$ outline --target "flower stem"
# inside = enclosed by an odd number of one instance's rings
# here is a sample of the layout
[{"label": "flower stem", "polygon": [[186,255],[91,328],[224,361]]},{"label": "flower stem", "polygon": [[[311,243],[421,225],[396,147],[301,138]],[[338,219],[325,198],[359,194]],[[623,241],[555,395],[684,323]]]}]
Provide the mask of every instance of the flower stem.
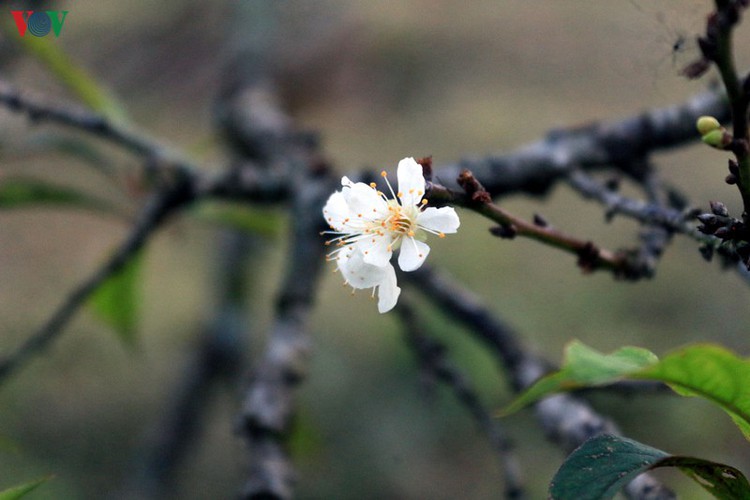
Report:
[{"label": "flower stem", "polygon": [[576,255],[580,267],[586,272],[601,269],[608,269],[617,276],[633,279],[643,277],[627,252],[614,252],[599,248],[590,241],[576,238],[541,223],[532,223],[518,217],[492,202],[491,198],[471,172],[463,170],[457,182],[464,188],[464,193],[456,192],[438,184],[431,184],[428,195],[431,203],[459,205],[472,210],[498,223],[500,227],[490,230],[497,236],[509,238],[520,236],[529,238]]},{"label": "flower stem", "polygon": [[733,28],[738,24],[741,13],[741,7],[735,2],[727,0],[716,0],[716,14],[710,18],[707,31],[707,40],[711,40],[716,44],[711,58],[716,65],[726,90],[732,116],[733,142],[732,150],[736,158],[739,172],[737,185],[743,201],[743,218],[747,223],[750,216],[750,136],[748,130],[748,108],[750,101],[746,87],[738,76],[734,60],[733,45]]},{"label": "flower stem", "polygon": [[509,236],[520,236],[529,238],[576,255],[580,258],[579,262],[585,270],[592,270],[603,268],[621,272],[627,265],[625,256],[605,249],[598,248],[590,241],[578,239],[553,228],[537,225],[520,218],[493,203],[486,203],[476,207],[471,207],[477,212],[498,223],[503,227],[509,229]]}]

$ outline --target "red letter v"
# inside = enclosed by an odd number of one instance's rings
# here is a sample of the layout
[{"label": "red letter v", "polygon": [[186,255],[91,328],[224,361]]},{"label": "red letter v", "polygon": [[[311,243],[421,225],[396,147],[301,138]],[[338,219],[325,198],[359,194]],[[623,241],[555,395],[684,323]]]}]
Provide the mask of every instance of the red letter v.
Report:
[{"label": "red letter v", "polygon": [[23,37],[27,29],[27,20],[33,13],[33,11],[25,11],[26,17],[24,18],[24,11],[11,11],[20,36]]}]

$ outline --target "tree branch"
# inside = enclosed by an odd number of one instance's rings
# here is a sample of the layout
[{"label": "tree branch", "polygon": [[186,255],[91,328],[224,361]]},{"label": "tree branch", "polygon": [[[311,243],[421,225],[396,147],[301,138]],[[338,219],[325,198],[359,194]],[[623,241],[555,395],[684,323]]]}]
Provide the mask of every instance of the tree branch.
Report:
[{"label": "tree branch", "polygon": [[41,328],[25,341],[16,352],[4,358],[0,363],[0,382],[4,381],[13,373],[22,367],[36,354],[40,352],[59,336],[75,314],[85,303],[95,290],[109,278],[119,271],[143,248],[151,234],[163,223],[168,216],[193,200],[194,194],[191,183],[178,179],[176,183],[153,195],[142,211],[135,225],[125,240],[117,249],[109,260],[75,288]]},{"label": "tree branch", "polygon": [[204,428],[206,410],[211,402],[211,392],[217,381],[234,381],[241,371],[247,326],[243,305],[246,298],[247,278],[246,270],[250,255],[259,249],[258,242],[245,234],[223,230],[220,236],[218,252],[219,266],[216,286],[218,298],[215,315],[203,333],[184,369],[180,381],[171,392],[171,400],[167,402],[163,417],[132,461],[125,487],[115,498],[122,499],[161,499],[169,492],[175,477],[175,472]]},{"label": "tree branch", "polygon": [[323,228],[320,209],[334,187],[326,177],[315,178],[303,176],[297,185],[292,212],[292,236],[287,270],[277,300],[276,315],[263,356],[252,377],[241,412],[239,432],[249,445],[250,463],[249,478],[240,496],[246,499],[287,499],[292,497],[295,479],[293,469],[285,448],[285,442],[291,431],[294,408],[294,390],[306,376],[311,343],[307,324],[318,277],[325,261],[325,247],[319,233]]},{"label": "tree branch", "polygon": [[708,18],[705,35],[699,40],[704,56],[715,63],[726,91],[731,112],[733,137],[731,147],[737,159],[737,184],[743,201],[744,211],[743,220],[750,224],[750,131],[748,127],[748,106],[750,106],[750,80],[746,79],[743,81],[739,78],[734,61],[733,32],[741,19],[742,11],[746,6],[742,2],[726,0],[715,0],[716,12]]},{"label": "tree branch", "polygon": [[447,165],[435,168],[435,180],[453,190],[458,187],[454,181],[463,169],[470,170],[483,185],[493,198],[518,193],[541,195],[574,170],[581,169],[585,171],[614,167],[637,178],[641,173],[633,168],[642,163],[643,159],[651,153],[698,140],[694,124],[699,116],[710,115],[723,122],[730,119],[725,97],[721,91],[712,90],[700,93],[680,105],[650,110],[638,115],[619,120],[595,123],[579,128],[550,131],[545,138],[507,154],[464,160],[457,164]]},{"label": "tree branch", "polygon": [[512,452],[513,444],[500,424],[482,404],[478,395],[464,375],[447,359],[445,345],[424,333],[413,308],[401,297],[396,309],[403,324],[407,344],[415,354],[420,365],[428,372],[452,389],[456,397],[471,415],[489,439],[491,445],[499,456],[503,467],[505,482],[505,498],[519,500],[526,497],[519,463]]},{"label": "tree branch", "polygon": [[[467,326],[467,331],[474,335],[494,353],[510,377],[512,388],[518,393],[549,371],[549,365],[543,360],[525,351],[516,334],[509,326],[500,321],[470,292],[425,266],[412,273],[402,273],[401,276],[432,301],[448,316]],[[621,434],[613,422],[597,413],[583,400],[571,394],[558,394],[542,400],[535,405],[534,410],[537,418],[546,435],[568,453],[592,436],[602,433]],[[673,499],[674,494],[649,474],[642,474],[626,486],[625,493],[632,499]]]},{"label": "tree branch", "polygon": [[492,202],[489,194],[470,171],[462,171],[458,180],[459,185],[464,189],[465,193],[458,193],[436,184],[430,184],[425,195],[432,203],[457,205],[470,209],[498,223],[499,227],[490,228],[492,234],[503,238],[526,237],[578,256],[578,265],[587,272],[603,269],[611,271],[615,276],[630,279],[638,279],[644,276],[640,267],[629,252],[622,251],[614,252],[598,247],[590,241],[576,238],[551,227],[539,217],[533,223],[525,221]]},{"label": "tree branch", "polygon": [[155,166],[169,170],[176,170],[183,174],[187,171],[194,171],[199,168],[175,151],[153,140],[149,135],[140,133],[122,124],[113,121],[97,113],[69,104],[62,105],[44,100],[17,89],[8,82],[0,80],[0,103],[13,111],[26,114],[32,122],[49,122],[77,129],[108,141],[138,156],[147,158],[150,166]]}]

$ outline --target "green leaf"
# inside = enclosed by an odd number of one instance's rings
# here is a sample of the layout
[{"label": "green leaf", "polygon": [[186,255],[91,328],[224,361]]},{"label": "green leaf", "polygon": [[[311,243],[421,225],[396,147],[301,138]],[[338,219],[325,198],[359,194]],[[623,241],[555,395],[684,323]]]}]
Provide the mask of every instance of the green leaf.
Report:
[{"label": "green leaf", "polygon": [[[122,123],[127,122],[127,116],[122,105],[118,102],[108,90],[101,85],[84,69],[73,61],[56,42],[46,37],[42,38],[31,36],[18,37],[16,32],[16,36],[8,37],[21,45],[23,49],[40,61],[44,66],[88,106],[112,120]],[[14,29],[6,22],[3,27],[6,32]]]},{"label": "green leaf", "polygon": [[667,453],[626,438],[608,435],[600,435],[586,441],[569,455],[555,475],[550,485],[550,498],[556,500],[596,500],[612,498],[621,488],[638,475],[646,471],[659,460],[668,457]]},{"label": "green leaf", "polygon": [[750,365],[750,359],[740,358],[730,351],[720,346],[709,344],[698,344],[683,348],[665,356],[660,362],[633,374],[631,378],[663,381],[678,393],[684,396],[700,396],[716,404],[729,414],[746,438],[750,441]]},{"label": "green leaf", "polygon": [[658,462],[654,467],[677,467],[716,498],[723,500],[750,499],[750,485],[746,477],[738,470],[730,466],[693,457],[677,456],[672,456]]},{"label": "green leaf", "polygon": [[630,439],[609,435],[600,435],[588,440],[570,454],[555,475],[550,486],[550,498],[556,500],[595,500],[612,498],[620,489],[639,474],[658,467],[676,467],[693,479],[716,498],[725,500],[744,498],[750,498],[750,485],[744,475],[733,467],[697,458],[670,455],[665,452]]},{"label": "green leaf", "polygon": [[102,200],[80,192],[72,188],[58,185],[35,179],[18,177],[4,179],[0,184],[0,210],[23,208],[42,205],[52,205],[91,209],[111,213],[118,213],[114,206]]},{"label": "green leaf", "polygon": [[648,351],[629,347],[623,348],[610,355],[601,354],[576,341],[567,347],[565,361],[562,369],[541,379],[510,404],[500,415],[509,414],[552,393],[606,384],[625,379],[660,381],[668,384],[674,391],[683,396],[697,396],[708,400],[727,412],[746,438],[750,441],[750,383],[750,360],[739,357],[725,348],[711,344],[699,344],[686,347],[670,353],[660,361]]},{"label": "green leaf", "polygon": [[9,16],[0,22],[0,30],[7,35],[7,39],[14,42],[45,66],[54,75],[92,109],[104,115],[108,118],[123,123],[127,123],[127,116],[124,108],[120,103],[105,87],[101,85],[82,67],[75,63],[52,37],[19,36],[15,26]]},{"label": "green leaf", "polygon": [[47,476],[28,483],[0,491],[0,500],[16,500],[21,498],[42,484],[50,480],[53,476]]},{"label": "green leaf", "polygon": [[648,350],[635,347],[624,347],[609,355],[603,354],[588,347],[578,341],[572,341],[566,348],[565,357],[562,369],[541,379],[524,392],[505,409],[500,414],[505,415],[510,414],[552,393],[573,390],[585,387],[602,385],[614,382],[631,373],[658,361],[657,357]]},{"label": "green leaf", "polygon": [[192,213],[201,220],[268,237],[276,237],[281,226],[279,214],[265,210],[242,205],[222,202],[204,202],[197,206]]},{"label": "green leaf", "polygon": [[139,284],[142,268],[142,257],[140,253],[131,258],[129,262],[117,273],[111,276],[94,292],[89,300],[89,304],[96,316],[112,327],[117,334],[124,343],[132,346],[135,342],[140,301]]}]

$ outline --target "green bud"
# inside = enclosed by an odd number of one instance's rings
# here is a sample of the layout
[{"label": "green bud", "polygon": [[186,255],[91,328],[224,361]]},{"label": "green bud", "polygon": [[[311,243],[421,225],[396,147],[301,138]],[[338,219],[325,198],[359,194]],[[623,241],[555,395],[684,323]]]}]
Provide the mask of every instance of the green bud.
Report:
[{"label": "green bud", "polygon": [[720,149],[724,149],[728,144],[728,142],[731,142],[731,136],[727,142],[725,137],[728,136],[724,130],[720,129],[715,129],[703,135],[701,139],[705,143],[712,147]]},{"label": "green bud", "polygon": [[701,135],[701,136],[705,136],[709,133],[718,129],[721,128],[719,121],[715,118],[711,116],[702,116],[697,119],[696,125],[697,129]]}]

